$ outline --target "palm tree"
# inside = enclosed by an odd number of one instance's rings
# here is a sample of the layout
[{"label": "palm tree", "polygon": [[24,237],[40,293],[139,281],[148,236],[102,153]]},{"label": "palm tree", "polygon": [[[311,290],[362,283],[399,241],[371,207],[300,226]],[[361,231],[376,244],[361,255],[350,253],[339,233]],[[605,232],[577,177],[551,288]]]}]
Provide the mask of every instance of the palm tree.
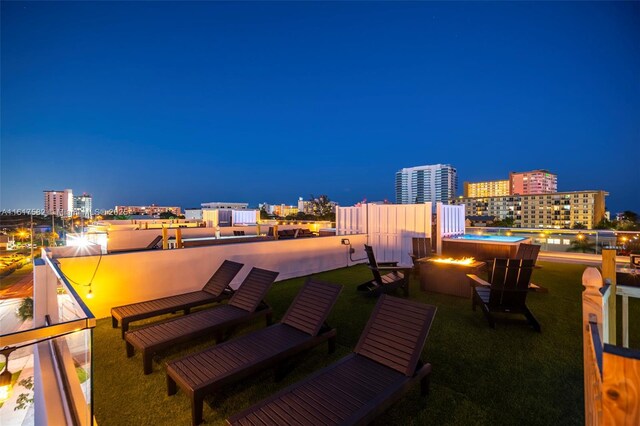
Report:
[{"label": "palm tree", "polygon": [[566,250],[569,252],[595,253],[595,248],[596,244],[590,240],[586,235],[578,234],[575,240],[571,241],[571,246]]}]

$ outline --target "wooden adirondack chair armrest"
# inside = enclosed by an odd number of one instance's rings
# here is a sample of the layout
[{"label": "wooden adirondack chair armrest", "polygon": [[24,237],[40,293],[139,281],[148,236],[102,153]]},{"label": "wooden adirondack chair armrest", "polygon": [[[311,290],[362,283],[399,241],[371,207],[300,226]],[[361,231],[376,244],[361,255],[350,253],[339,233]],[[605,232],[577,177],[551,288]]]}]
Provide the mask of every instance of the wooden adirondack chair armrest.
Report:
[{"label": "wooden adirondack chair armrest", "polygon": [[390,271],[391,272],[396,271],[408,273],[412,270],[412,267],[408,266],[392,267],[391,266],[387,267],[380,267],[374,268],[370,266],[368,267],[372,270],[376,270],[380,272]]},{"label": "wooden adirondack chair armrest", "polygon": [[470,280],[470,286],[472,287],[481,286],[485,286],[490,287],[491,285],[490,283],[484,280],[476,275],[472,274],[467,274],[467,276]]}]

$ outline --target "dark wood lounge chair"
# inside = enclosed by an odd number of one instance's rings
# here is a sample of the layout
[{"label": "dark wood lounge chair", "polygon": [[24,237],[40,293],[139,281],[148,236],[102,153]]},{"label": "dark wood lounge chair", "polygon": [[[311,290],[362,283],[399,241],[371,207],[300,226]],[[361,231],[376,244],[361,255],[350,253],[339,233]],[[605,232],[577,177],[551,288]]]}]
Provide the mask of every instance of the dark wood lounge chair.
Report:
[{"label": "dark wood lounge chair", "polygon": [[315,235],[311,230],[304,228],[300,228],[298,233],[297,238],[312,237],[316,236]]},{"label": "dark wood lounge chair", "polygon": [[412,237],[412,253],[409,254],[412,260],[413,264],[413,273],[419,273],[419,262],[416,261],[420,259],[432,257],[433,253],[431,245],[431,239],[423,237]]},{"label": "dark wood lounge chair", "polygon": [[328,326],[325,321],[337,299],[342,287],[309,279],[300,291],[280,323],[174,361],[169,362],[167,366],[167,386],[169,395],[175,394],[179,386],[192,400],[192,419],[194,426],[202,422],[203,400],[205,395],[210,394],[229,384],[271,367],[278,366],[279,373],[286,372],[286,360],[329,340],[329,353],[333,352],[335,345],[336,330]]},{"label": "dark wood lounge chair", "polygon": [[[517,259],[528,259],[533,260],[533,268],[539,269],[540,267],[536,265],[536,264],[541,246],[540,245],[521,243],[518,247],[518,249],[514,258]],[[533,283],[529,283],[529,290],[542,293],[548,293],[548,289]]]},{"label": "dark wood lounge chair", "polygon": [[143,327],[125,333],[126,348],[128,357],[134,356],[134,348],[142,352],[144,374],[150,374],[152,370],[152,355],[169,347],[207,335],[214,335],[220,343],[237,327],[248,323],[260,317],[265,317],[269,326],[271,322],[272,310],[263,299],[279,273],[254,267],[234,294],[227,304]]},{"label": "dark wood lounge chair", "polygon": [[378,295],[382,293],[388,293],[394,291],[399,288],[403,289],[405,296],[409,296],[409,275],[412,268],[408,267],[397,266],[398,262],[377,262],[372,247],[365,244],[365,250],[367,254],[369,262],[369,266],[373,275],[373,280],[362,284],[357,287],[358,291],[367,292],[374,295]]},{"label": "dark wood lounge chair", "polygon": [[535,266],[539,253],[541,245],[539,245],[522,243],[518,245],[518,249],[514,258],[517,259],[524,259],[533,260],[533,264],[535,268]]},{"label": "dark wood lounge chair", "polygon": [[111,309],[112,323],[113,328],[117,327],[120,320],[122,329],[122,338],[132,322],[182,310],[188,315],[191,308],[211,303],[219,302],[231,296],[234,291],[228,286],[244,265],[233,261],[225,260],[200,291],[191,292],[115,307]]},{"label": "dark wood lounge chair", "polygon": [[526,305],[526,298],[529,291],[529,287],[533,266],[533,260],[511,259],[495,259],[492,271],[489,278],[490,282],[485,281],[475,275],[467,275],[473,287],[472,306],[474,311],[477,305],[481,306],[483,312],[491,327],[495,328],[495,322],[494,313],[522,314],[536,331],[541,332],[540,325]]},{"label": "dark wood lounge chair", "polygon": [[436,307],[394,297],[383,295],[378,302],[356,348],[352,354],[228,419],[228,424],[241,425],[346,425],[370,423],[419,381],[423,396],[428,393],[431,364],[421,362],[420,356],[436,311]]}]

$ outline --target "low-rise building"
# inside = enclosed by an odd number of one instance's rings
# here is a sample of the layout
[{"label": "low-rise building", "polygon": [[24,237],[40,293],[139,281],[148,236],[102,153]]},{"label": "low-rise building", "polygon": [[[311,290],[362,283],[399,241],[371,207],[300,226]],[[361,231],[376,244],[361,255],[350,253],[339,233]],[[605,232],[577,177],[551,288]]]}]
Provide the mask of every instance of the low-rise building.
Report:
[{"label": "low-rise building", "polygon": [[177,216],[181,215],[181,208],[174,206],[160,206],[154,204],[147,206],[115,206],[116,214],[121,215],[160,215],[158,214],[169,212]]},{"label": "low-rise building", "polygon": [[185,219],[190,220],[202,220],[203,218],[203,209],[201,208],[185,208]]},{"label": "low-rise building", "polygon": [[585,191],[559,192],[546,194],[526,195],[514,195],[494,197],[459,198],[455,200],[455,204],[465,204],[465,216],[494,216],[500,219],[513,218],[515,227],[524,228],[538,228],[569,229],[579,223],[591,229],[605,217],[605,197],[609,194],[603,190]]},{"label": "low-rise building", "polygon": [[248,208],[248,203],[224,202],[209,202],[205,203],[201,203],[201,207],[204,209],[213,209],[234,210],[242,210]]}]

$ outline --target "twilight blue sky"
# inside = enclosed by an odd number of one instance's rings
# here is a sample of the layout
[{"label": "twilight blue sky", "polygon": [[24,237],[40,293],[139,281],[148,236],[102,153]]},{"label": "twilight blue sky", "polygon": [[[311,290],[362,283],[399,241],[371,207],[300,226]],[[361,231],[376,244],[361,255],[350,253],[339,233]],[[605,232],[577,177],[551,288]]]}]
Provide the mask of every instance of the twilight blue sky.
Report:
[{"label": "twilight blue sky", "polygon": [[560,190],[604,189],[611,193],[606,203],[612,212],[640,207],[640,3],[455,3],[217,3],[125,2],[36,3],[1,2],[1,208],[43,208],[42,190],[70,188],[94,194],[94,207],[109,208],[116,204],[168,204],[186,207],[209,201],[292,203],[299,197],[325,193],[345,206],[361,200],[394,199],[394,173],[402,167],[448,162],[458,168],[461,193],[463,181],[507,178],[508,172],[545,168],[557,173]]}]

